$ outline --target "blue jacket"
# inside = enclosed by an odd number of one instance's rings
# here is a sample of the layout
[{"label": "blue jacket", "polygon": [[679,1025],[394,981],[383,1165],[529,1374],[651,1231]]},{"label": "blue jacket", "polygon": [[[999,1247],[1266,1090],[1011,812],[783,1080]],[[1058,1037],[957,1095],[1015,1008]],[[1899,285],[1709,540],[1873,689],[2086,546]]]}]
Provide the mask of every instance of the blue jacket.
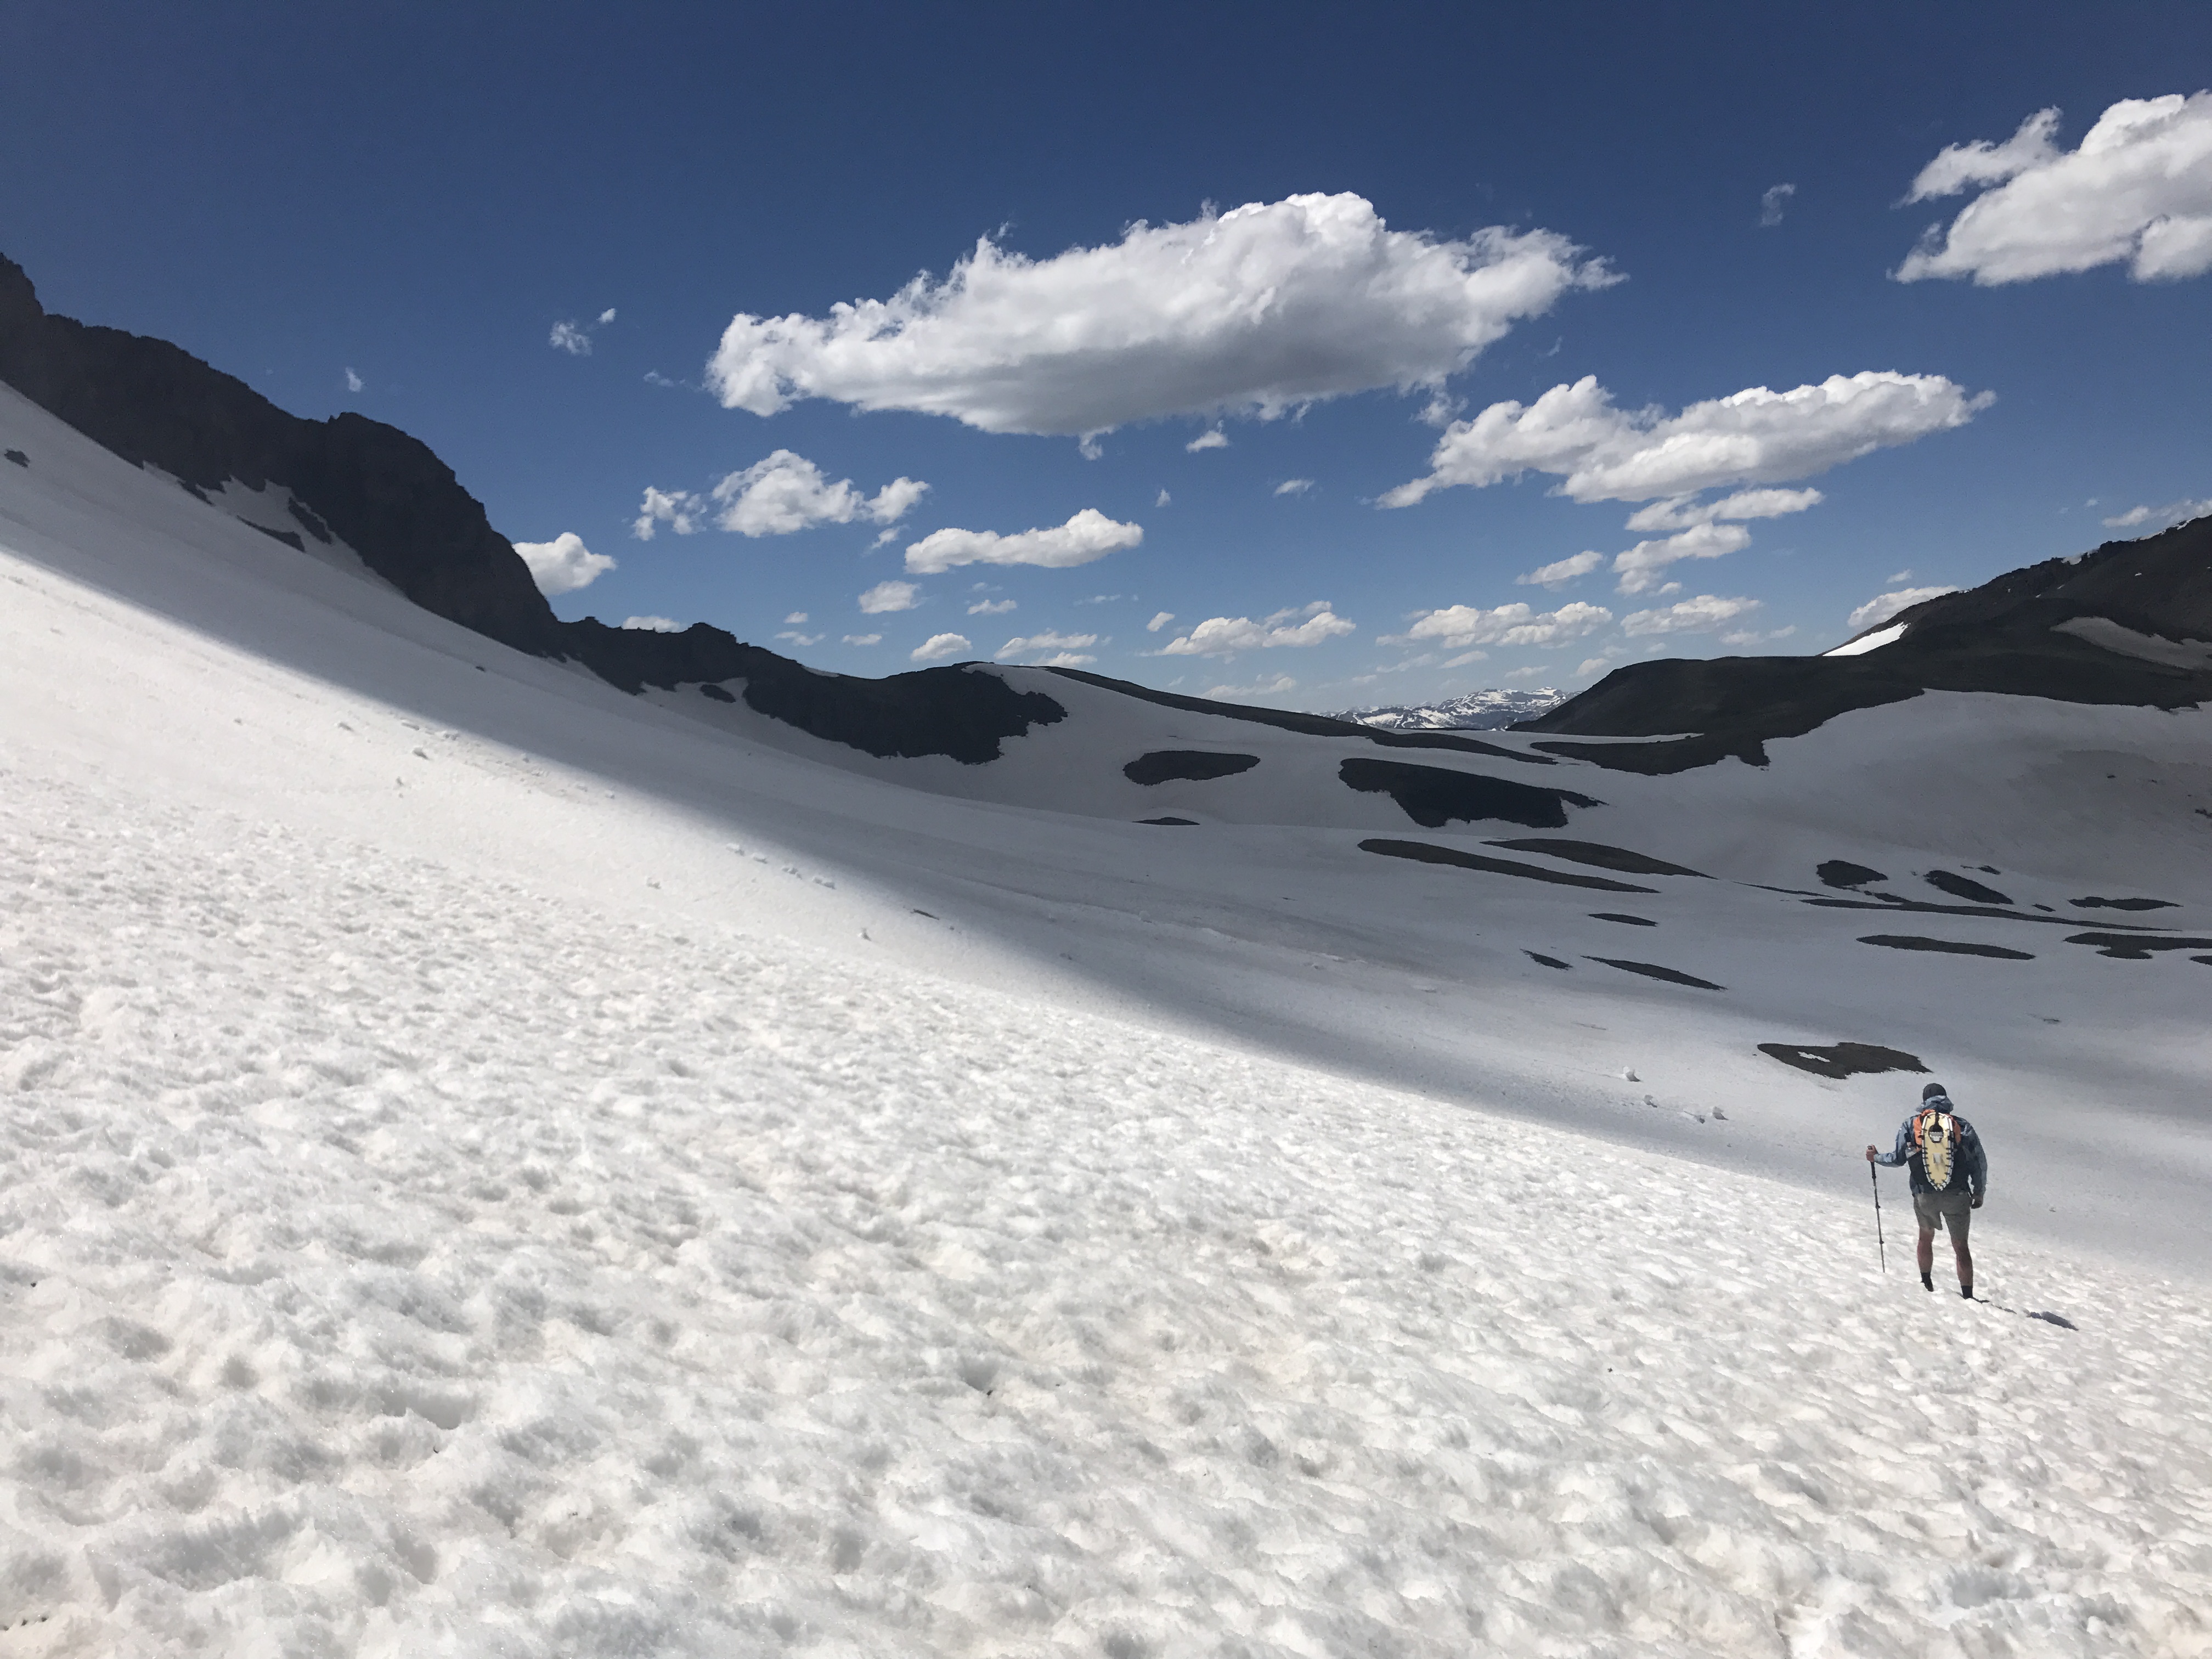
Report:
[{"label": "blue jacket", "polygon": [[1961,1177],[1972,1197],[1984,1197],[1988,1183],[1986,1155],[1976,1131],[1967,1121],[1958,1115],[1948,1098],[1938,1096],[1929,1099],[1901,1125],[1893,1152],[1875,1157],[1875,1162],[1887,1167],[1905,1166],[1909,1169],[1911,1190],[1917,1193],[1935,1191],[1925,1174],[1921,1156],[1912,1139],[1913,1123],[1922,1110],[1938,1109],[1953,1115],[1958,1128],[1952,1187],[1948,1190],[1959,1190]]}]

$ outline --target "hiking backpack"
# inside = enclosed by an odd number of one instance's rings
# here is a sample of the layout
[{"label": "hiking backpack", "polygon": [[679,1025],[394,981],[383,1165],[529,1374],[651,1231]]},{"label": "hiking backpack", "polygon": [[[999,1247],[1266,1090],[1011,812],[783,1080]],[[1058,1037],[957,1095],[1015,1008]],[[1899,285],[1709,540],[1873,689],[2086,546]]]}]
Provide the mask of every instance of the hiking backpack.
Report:
[{"label": "hiking backpack", "polygon": [[1931,1104],[1915,1115],[1912,1128],[1913,1145],[1929,1188],[1938,1193],[1950,1188],[1956,1167],[1960,1135],[1959,1120],[1950,1112]]}]

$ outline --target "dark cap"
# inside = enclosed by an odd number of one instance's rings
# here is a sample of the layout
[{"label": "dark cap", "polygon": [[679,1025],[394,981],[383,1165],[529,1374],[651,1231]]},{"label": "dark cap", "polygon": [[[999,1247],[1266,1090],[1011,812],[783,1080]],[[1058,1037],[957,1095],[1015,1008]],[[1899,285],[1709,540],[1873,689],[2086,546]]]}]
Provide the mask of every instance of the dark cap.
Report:
[{"label": "dark cap", "polygon": [[1931,1082],[1923,1086],[1921,1098],[1924,1101],[1936,1097],[1948,1097],[1948,1094],[1943,1085],[1939,1083]]}]

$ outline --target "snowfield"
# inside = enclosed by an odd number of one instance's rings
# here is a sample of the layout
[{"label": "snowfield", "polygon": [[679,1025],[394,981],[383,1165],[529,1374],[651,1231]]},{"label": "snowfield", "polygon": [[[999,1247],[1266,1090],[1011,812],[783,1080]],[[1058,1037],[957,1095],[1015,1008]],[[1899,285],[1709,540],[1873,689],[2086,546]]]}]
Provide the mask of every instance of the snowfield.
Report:
[{"label": "snowfield", "polygon": [[[1758,1655],[2212,1654],[2212,1325],[2202,1293],[2205,968],[2179,951],[2114,962],[2031,921],[1821,909],[1749,884],[1967,810],[1920,796],[1889,819],[1814,746],[1776,759],[1792,793],[1758,822],[1717,828],[1771,778],[1528,775],[1640,812],[1629,844],[1715,871],[1628,898],[1372,857],[1336,819],[1156,829],[909,787],[513,656],[248,529],[2,398],[0,436],[31,458],[0,481],[0,1655]],[[2201,927],[2207,895],[2185,794],[2204,754],[2199,717],[2076,709],[1968,744],[1978,700],[1960,699],[1917,741],[1857,715],[1908,766],[1997,769],[2016,746],[2045,840],[2004,849],[2017,902],[2148,892]],[[1890,1273],[1877,1270],[1861,1144],[1889,1139],[1921,1077],[1807,1078],[1753,1041],[1919,1043],[1991,1144],[1994,1198],[1976,1227],[1982,1305],[1918,1288],[1902,1180],[1886,1176]],[[2032,962],[1933,960],[1856,945],[1870,921],[2018,941]],[[2135,813],[2067,864],[2068,811],[2100,741]],[[1601,969],[1584,940],[1720,977],[1725,997]],[[1393,832],[1470,850],[1516,828],[1424,830]],[[2118,1098],[2085,1107],[2079,1077],[2103,1072]],[[1658,917],[1632,940],[1599,906]]]}]

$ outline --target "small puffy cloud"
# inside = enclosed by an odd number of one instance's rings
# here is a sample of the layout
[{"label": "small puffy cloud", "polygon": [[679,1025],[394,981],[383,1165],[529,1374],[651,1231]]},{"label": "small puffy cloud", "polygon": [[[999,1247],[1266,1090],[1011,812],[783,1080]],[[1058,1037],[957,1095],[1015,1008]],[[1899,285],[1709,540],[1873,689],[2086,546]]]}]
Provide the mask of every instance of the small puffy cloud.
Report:
[{"label": "small puffy cloud", "polygon": [[1297,688],[1297,681],[1285,673],[1273,679],[1246,685],[1218,684],[1209,688],[1201,695],[1207,699],[1223,701],[1247,701],[1288,693]]},{"label": "small puffy cloud", "polygon": [[967,606],[967,614],[973,616],[987,616],[1006,614],[1018,609],[1018,602],[1010,599],[999,600],[981,600]]},{"label": "small puffy cloud", "polygon": [[1208,429],[1184,446],[1188,453],[1197,453],[1229,447],[1230,441],[1222,429],[1217,427]]},{"label": "small puffy cloud", "polygon": [[932,662],[957,657],[972,651],[972,643],[966,636],[955,633],[940,633],[931,637],[910,653],[910,659],[916,662]]},{"label": "small puffy cloud", "polygon": [[775,635],[776,638],[788,641],[799,647],[810,647],[819,642],[825,636],[819,633],[810,635],[794,630],[785,630]]},{"label": "small puffy cloud", "polygon": [[1377,644],[1434,644],[1454,649],[1480,644],[1514,647],[1550,647],[1583,636],[1611,623],[1613,614],[1605,607],[1578,602],[1571,603],[1553,612],[1540,613],[1526,604],[1517,602],[1492,609],[1460,605],[1418,613],[1404,635],[1378,636]]},{"label": "small puffy cloud", "polygon": [[1387,491],[1379,500],[1385,507],[1409,506],[1440,487],[1492,485],[1533,470],[1560,477],[1556,490],[1577,501],[1640,501],[1812,476],[1883,448],[1963,424],[1993,398],[1990,393],[1972,395],[1942,376],[1867,371],[1778,392],[1761,386],[1688,406],[1677,415],[1618,410],[1594,377],[1554,386],[1528,405],[1505,400],[1447,428],[1431,457],[1431,475]]},{"label": "small puffy cloud", "polygon": [[1584,659],[1575,670],[1571,678],[1580,678],[1605,670],[1617,659],[1614,654],[1609,652]]},{"label": "small puffy cloud", "polygon": [[1605,563],[1605,556],[1594,550],[1586,550],[1518,576],[1515,580],[1518,585],[1535,585],[1554,589],[1594,571]]},{"label": "small puffy cloud", "polygon": [[871,647],[880,643],[883,636],[879,632],[863,635],[848,635],[842,636],[842,642],[848,646],[859,647]]},{"label": "small puffy cloud", "polygon": [[631,533],[636,539],[653,540],[658,523],[667,523],[679,535],[691,535],[704,527],[708,505],[702,496],[687,492],[664,492],[649,486],[644,491],[641,513],[633,523]]},{"label": "small puffy cloud", "polygon": [[1890,575],[1887,580],[1894,583],[1899,583],[1909,581],[1914,574],[1911,568],[1907,568]]},{"label": "small puffy cloud", "polygon": [[1096,659],[1087,656],[1075,661],[1070,654],[1099,642],[1099,636],[1094,634],[1065,635],[1050,630],[1033,635],[1011,638],[994,654],[994,659],[1003,661],[1013,657],[1055,653],[1060,654],[1051,657],[1048,665],[1065,666],[1079,665]]},{"label": "small puffy cloud", "polygon": [[977,563],[1068,568],[1141,544],[1144,532],[1139,525],[1114,521],[1096,508],[1083,508],[1063,525],[1006,535],[948,527],[936,532],[905,549],[905,567],[911,574],[940,574],[955,567]]},{"label": "small puffy cloud", "polygon": [[662,616],[645,615],[628,617],[621,624],[623,629],[665,633],[674,633],[683,631],[683,625],[672,619]]},{"label": "small puffy cloud", "polygon": [[1522,319],[1542,313],[1571,289],[1602,287],[1613,277],[1554,232],[1488,228],[1460,240],[1389,229],[1368,201],[1353,194],[1295,196],[1173,225],[1132,224],[1117,242],[1034,260],[984,239],[940,282],[922,274],[890,298],[836,305],[826,317],[737,315],[710,362],[708,381],[724,405],[768,416],[803,398],[825,398],[866,410],[905,410],[945,415],[988,432],[1091,435],[1136,421],[1181,414],[1237,414],[1272,419],[1320,400],[1382,387],[1432,390]]},{"label": "small puffy cloud", "polygon": [[539,591],[549,597],[584,588],[617,564],[611,556],[592,553],[574,532],[565,532],[544,544],[513,543],[515,551],[524,559]]},{"label": "small puffy cloud", "polygon": [[1170,492],[1163,487],[1158,492],[1155,503],[1156,507],[1164,507],[1171,504],[1171,497]]},{"label": "small puffy cloud", "polygon": [[904,514],[929,489],[927,483],[900,477],[869,497],[848,480],[830,481],[816,464],[787,449],[780,449],[750,467],[725,476],[704,496],[689,492],[665,493],[649,487],[632,532],[641,539],[652,539],[656,522],[668,522],[678,534],[695,533],[708,518],[721,528],[751,538],[787,534],[821,525],[851,523],[857,520],[888,525]]},{"label": "small puffy cloud", "polygon": [[2072,152],[2054,144],[2060,112],[2051,107],[2032,115],[2002,144],[1983,141],[1946,148],[1917,175],[1905,200],[1917,202],[1981,191],[1948,225],[1935,225],[1895,273],[1899,281],[1967,276],[1978,285],[1994,286],[2124,263],[2133,280],[2182,279],[2212,271],[2212,90],[2111,104]]},{"label": "small puffy cloud", "polygon": [[364,390],[365,382],[354,368],[348,365],[343,371],[344,384],[348,392],[356,394]]},{"label": "small puffy cloud", "polygon": [[1750,544],[1750,533],[1735,524],[1700,524],[1667,538],[1645,540],[1616,556],[1613,562],[1619,592],[1633,594],[1651,591],[1665,579],[1661,573],[1674,563],[1686,559],[1711,559],[1737,551]]},{"label": "small puffy cloud", "polygon": [[915,584],[896,580],[887,580],[878,584],[858,596],[859,609],[865,614],[880,614],[912,610],[919,605],[918,588]]},{"label": "small puffy cloud", "polygon": [[1157,633],[1163,628],[1175,620],[1175,614],[1163,611],[1157,613],[1146,625],[1148,632]]},{"label": "small puffy cloud", "polygon": [[1308,478],[1291,478],[1285,481],[1276,486],[1272,493],[1277,496],[1304,495],[1314,488],[1315,481]]},{"label": "small puffy cloud", "polygon": [[617,310],[610,307],[598,316],[597,322],[598,326],[604,326],[614,321],[617,317]]},{"label": "small puffy cloud", "polygon": [[555,348],[573,356],[590,355],[592,347],[589,331],[571,321],[556,321],[550,331],[549,343]]},{"label": "small puffy cloud", "polygon": [[1894,590],[1879,595],[1853,610],[1847,619],[1847,631],[1854,635],[1888,620],[1905,610],[1923,601],[1961,591],[1955,586],[1932,586]]},{"label": "small puffy cloud", "polygon": [[1622,633],[1632,636],[1709,631],[1760,607],[1760,600],[1702,595],[1664,607],[1632,612],[1622,619]]},{"label": "small puffy cloud", "polygon": [[1160,653],[1228,657],[1249,650],[1318,646],[1329,639],[1355,631],[1355,624],[1335,615],[1327,601],[1317,601],[1304,607],[1279,611],[1258,622],[1248,617],[1216,617],[1203,621],[1186,635],[1177,636],[1163,647]]},{"label": "small puffy cloud", "polygon": [[809,613],[803,611],[795,611],[787,615],[782,619],[786,625],[803,625],[810,620]]},{"label": "small puffy cloud", "polygon": [[2118,514],[2103,519],[2102,525],[2109,529],[2147,527],[2152,532],[2212,513],[2212,498],[2201,499],[2185,499],[2159,507],[2139,505]]},{"label": "small puffy cloud", "polygon": [[1770,187],[1762,193],[1759,223],[1763,228],[1771,228],[1782,223],[1788,203],[1796,191],[1796,185],[1792,183],[1781,183]]}]

